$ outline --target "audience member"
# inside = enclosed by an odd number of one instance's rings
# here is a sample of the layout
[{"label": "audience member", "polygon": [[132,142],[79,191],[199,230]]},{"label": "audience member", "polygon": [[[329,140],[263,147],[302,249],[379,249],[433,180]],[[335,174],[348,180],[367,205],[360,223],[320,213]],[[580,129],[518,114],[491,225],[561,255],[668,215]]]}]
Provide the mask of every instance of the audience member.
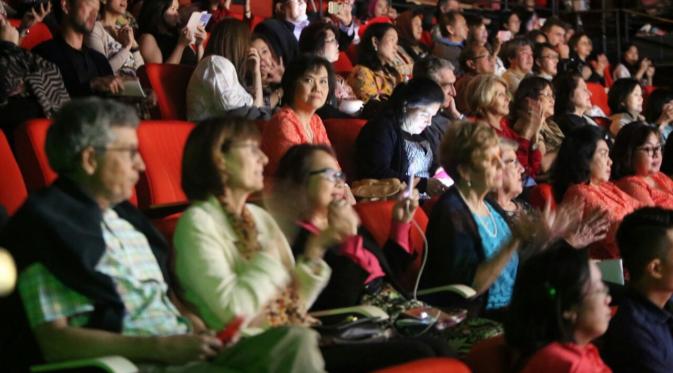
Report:
[{"label": "audience member", "polygon": [[[212,16],[205,28],[207,32],[211,32],[216,25],[218,23],[226,18],[232,17],[233,13],[231,11],[231,0],[197,0],[186,6],[180,8],[179,12],[181,20],[181,24],[187,24],[192,13],[206,11]],[[244,10],[243,19],[249,23],[252,18],[252,14],[250,4],[250,0],[244,0],[243,5]]]},{"label": "audience member", "polygon": [[399,44],[406,53],[411,57],[414,62],[426,57],[430,52],[428,47],[424,44],[421,41],[423,30],[422,23],[423,17],[423,13],[421,9],[413,9],[401,13],[395,22],[395,24],[399,34]]},{"label": "audience member", "polygon": [[93,30],[85,36],[85,45],[90,48],[106,56],[114,74],[124,76],[135,77],[137,69],[144,64],[139,48],[138,44],[135,39],[134,30],[131,24],[127,23],[123,26],[117,26],[121,22],[126,22],[126,13],[127,2],[123,0],[106,0],[103,4],[99,20],[95,24]]},{"label": "audience member", "polygon": [[[488,31],[486,27],[485,19],[479,15],[469,15],[465,17],[468,29],[468,34],[466,39],[465,44],[475,44],[489,48],[491,50],[488,45]],[[497,50],[493,49],[492,52],[494,56],[498,55]]]},{"label": "audience member", "polygon": [[[251,47],[249,27],[241,21],[229,17],[219,22],[214,28],[209,40],[204,57],[198,64],[189,81],[186,93],[187,118],[192,121],[221,116],[227,113],[236,112],[238,116],[242,116],[250,119],[269,118],[269,112],[259,110],[264,107],[260,63],[260,57],[258,51]],[[248,72],[252,78],[252,85],[250,89],[254,96],[249,93],[245,86]]]},{"label": "audience member", "polygon": [[396,9],[391,6],[389,0],[369,0],[367,7],[367,11],[368,19],[371,19],[381,17],[386,17],[393,21],[397,18],[397,13]]},{"label": "audience member", "polygon": [[559,60],[559,54],[549,43],[536,43],[534,49],[534,61],[533,70],[537,76],[544,78],[550,81],[552,81],[557,74],[557,68]]},{"label": "audience member", "polygon": [[[267,45],[273,52],[279,63],[283,66],[288,65],[298,54],[298,42],[291,30],[286,27],[282,20],[271,18],[259,23],[254,30],[255,35],[261,36],[261,37]],[[257,38],[253,38],[255,41]]]},{"label": "audience member", "polygon": [[585,82],[578,73],[565,73],[554,78],[553,83],[556,98],[554,112],[554,120],[565,135],[577,128],[589,125],[598,127],[598,124],[586,113],[591,109],[592,105],[590,99],[591,95]]},{"label": "audience member", "polygon": [[459,12],[453,11],[441,15],[438,19],[440,37],[435,39],[435,45],[432,53],[436,56],[446,59],[456,66],[459,66],[461,52],[468,35],[468,29],[465,17]]},{"label": "audience member", "polygon": [[556,16],[549,17],[540,30],[545,34],[547,41],[559,54],[561,61],[565,62],[569,57],[569,48],[566,42],[566,24]]},{"label": "audience member", "polygon": [[511,37],[515,37],[519,35],[521,31],[521,19],[517,11],[508,11],[510,12],[505,12],[501,19],[502,19],[501,30],[511,32]]},{"label": "audience member", "polygon": [[640,122],[635,122],[624,126],[615,139],[615,142],[610,154],[613,161],[611,176],[618,187],[645,205],[673,209],[673,181],[666,175],[660,171],[662,160],[662,148],[661,139],[656,128]]},{"label": "audience member", "polygon": [[[140,52],[145,63],[160,63],[175,64],[196,65],[203,55],[206,33],[204,28],[199,24],[194,31],[186,26],[180,29],[180,18],[178,12],[179,5],[178,0],[144,0],[138,18],[140,36],[139,40]],[[190,46],[195,44],[195,50]]]},{"label": "audience member", "polygon": [[503,211],[511,223],[515,223],[517,218],[523,215],[531,214],[533,211],[532,207],[524,199],[518,198],[523,191],[525,170],[517,158],[516,151],[518,147],[518,143],[510,139],[500,138],[500,156],[502,164],[502,183],[497,189],[493,191],[493,199]]},{"label": "audience member", "polygon": [[264,107],[270,110],[274,109],[281,104],[282,96],[281,80],[285,70],[282,54],[279,50],[275,49],[274,44],[269,42],[265,35],[257,34],[253,34],[251,40],[251,48],[255,49],[260,58],[260,71],[262,83],[264,103]]},{"label": "audience member", "polygon": [[333,90],[335,79],[331,64],[326,60],[318,56],[304,55],[294,60],[292,64],[288,66],[282,80],[282,84],[284,95],[284,105],[264,127],[261,145],[264,152],[269,158],[269,163],[265,169],[267,175],[275,174],[277,163],[289,148],[293,145],[304,143],[323,144],[331,145],[322,120],[315,112],[325,104],[329,95]]},{"label": "audience member", "polygon": [[582,215],[585,219],[589,211],[600,209],[607,211],[607,217],[610,223],[610,228],[606,237],[590,247],[591,258],[602,259],[611,259],[621,257],[615,242],[616,231],[624,216],[642,205],[639,201],[631,197],[609,181],[611,172],[612,161],[609,156],[609,149],[604,132],[596,126],[584,126],[567,133],[552,168],[553,192],[557,202],[572,203],[579,201],[583,206]]},{"label": "audience member", "polygon": [[673,91],[664,88],[660,88],[653,91],[647,98],[644,114],[647,122],[654,125],[658,128],[663,143],[666,142],[669,136],[673,131]]},{"label": "audience member", "polygon": [[439,144],[433,142],[434,138],[427,138],[419,136],[431,123],[432,117],[434,117],[444,101],[444,92],[433,80],[422,78],[414,78],[408,82],[399,84],[394,91],[386,109],[380,117],[369,121],[361,130],[355,143],[355,153],[357,161],[358,178],[373,178],[378,179],[397,178],[404,183],[411,176],[418,180],[416,187],[423,193],[433,196],[441,194],[445,189],[444,185],[440,180],[433,178],[437,166],[434,154]]},{"label": "audience member", "polygon": [[[543,43],[549,44],[548,39],[545,33],[538,29],[534,29],[529,31],[525,36],[535,44],[545,44]],[[556,50],[553,46],[551,47],[555,50]]]},{"label": "audience member", "polygon": [[304,0],[274,0],[274,12],[279,20],[293,33],[295,40],[299,40],[302,30],[311,23],[307,14],[307,2]]},{"label": "audience member", "polygon": [[645,119],[642,114],[643,108],[643,91],[637,80],[629,78],[623,78],[615,81],[608,94],[608,104],[612,112],[610,128],[609,129],[612,136],[616,136],[622,127],[627,124],[636,121],[644,121]]},{"label": "audience member", "polygon": [[646,86],[652,85],[653,76],[655,72],[655,68],[652,62],[649,58],[640,58],[638,47],[634,44],[628,44],[623,50],[620,62],[613,70],[613,79],[616,80],[624,78],[632,78],[638,81],[641,85]]},{"label": "audience member", "polygon": [[673,139],[670,135],[665,144],[663,151],[662,159],[661,172],[672,178],[673,178]]},{"label": "audience member", "polygon": [[565,67],[567,71],[571,71],[578,72],[587,83],[593,75],[593,71],[588,62],[588,58],[593,52],[593,45],[591,40],[587,33],[581,32],[580,33],[576,33],[568,40],[569,54],[569,60]]},{"label": "audience member", "polygon": [[610,369],[601,359],[597,348],[591,342],[604,334],[607,329],[611,314],[609,306],[611,299],[608,288],[603,282],[600,270],[597,265],[588,259],[586,250],[577,250],[561,240],[542,253],[531,258],[522,265],[517,277],[508,317],[505,323],[505,337],[507,344],[517,355],[514,365],[524,373],[543,372],[581,372],[610,373]]},{"label": "audience member", "polygon": [[32,52],[57,66],[61,73],[66,89],[71,97],[78,97],[91,95],[97,93],[110,93],[114,94],[120,92],[123,88],[121,79],[115,76],[105,56],[85,46],[84,41],[85,35],[91,33],[94,27],[99,8],[99,0],[68,0],[61,3],[57,11],[61,32],[52,39],[33,48]]},{"label": "audience member", "polygon": [[358,98],[366,103],[371,100],[386,100],[392,93],[396,85],[402,81],[402,76],[393,65],[397,55],[398,39],[397,32],[392,24],[386,23],[378,23],[368,26],[358,50],[358,63],[349,76],[348,81]]},{"label": "audience member", "polygon": [[618,231],[617,238],[625,267],[630,275],[629,288],[608,328],[603,340],[601,351],[603,357],[616,373],[627,372],[667,372],[673,369],[673,334],[669,321],[673,316],[670,311],[670,301],[673,291],[670,280],[670,264],[673,256],[671,235],[673,226],[672,211],[659,208],[642,208],[626,216]]},{"label": "audience member", "polygon": [[532,73],[533,63],[533,44],[527,39],[523,37],[517,37],[505,43],[501,53],[504,60],[507,61],[508,67],[506,71],[502,74],[502,78],[507,82],[509,91],[512,95],[516,92],[519,84],[526,76]]},{"label": "audience member", "polygon": [[495,57],[486,47],[475,44],[471,44],[464,47],[460,55],[460,67],[463,73],[457,80],[455,86],[457,94],[456,97],[456,106],[459,111],[463,113],[469,113],[471,110],[467,103],[467,96],[469,93],[467,86],[474,77],[479,74],[494,74],[495,70]]},{"label": "audience member", "polygon": [[[257,337],[245,338],[227,348],[203,326],[203,322],[178,303],[168,284],[168,245],[142,214],[128,202],[144,164],[139,154],[136,130],[138,119],[131,108],[111,101],[90,98],[71,102],[63,107],[48,130],[45,148],[51,166],[60,178],[48,188],[33,194],[12,218],[0,241],[19,262],[18,297],[10,298],[22,303],[21,317],[6,319],[2,330],[16,329],[25,336],[31,329],[40,349],[32,358],[42,357],[50,362],[120,355],[138,363],[140,371],[212,372],[249,369],[272,370],[282,362],[289,371],[302,372],[323,368],[320,356],[310,354],[316,343],[315,334],[288,328],[272,330]],[[273,352],[258,349],[259,344],[273,347]]]}]

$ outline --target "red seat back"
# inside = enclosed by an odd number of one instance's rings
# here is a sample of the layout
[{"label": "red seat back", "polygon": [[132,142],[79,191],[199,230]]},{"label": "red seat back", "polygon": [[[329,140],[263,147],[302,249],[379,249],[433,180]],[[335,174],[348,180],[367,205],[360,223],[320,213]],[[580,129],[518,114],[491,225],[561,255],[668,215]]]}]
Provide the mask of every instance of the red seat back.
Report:
[{"label": "red seat back", "polygon": [[7,211],[10,216],[17,210],[27,197],[27,190],[20,170],[5,136],[4,132],[0,131],[0,160],[0,175],[2,175],[2,182],[0,182],[0,203]]},{"label": "red seat back", "polygon": [[337,160],[349,179],[355,177],[356,168],[355,167],[355,142],[362,127],[366,124],[366,120],[356,119],[327,119],[324,123],[328,137],[337,155]]},{"label": "red seat back", "polygon": [[[28,33],[20,42],[20,47],[29,50],[36,46],[45,41],[51,40],[53,37],[48,27],[42,22],[38,22],[29,28]],[[18,28],[21,23],[21,19],[9,19],[11,25]]]},{"label": "red seat back", "polygon": [[339,51],[339,57],[337,61],[333,63],[335,73],[342,75],[348,75],[353,70],[353,66],[348,56],[345,51]]},{"label": "red seat back", "polygon": [[552,185],[547,183],[541,183],[531,188],[529,192],[528,197],[529,202],[532,206],[542,210],[546,207],[547,203],[549,203],[551,208],[554,209],[558,206],[557,205],[553,192]]},{"label": "red seat back", "polygon": [[470,369],[463,363],[459,360],[446,358],[425,358],[427,359],[422,359],[374,371],[373,373],[407,373],[411,372],[418,373],[436,373],[440,372],[449,373],[470,373]]},{"label": "red seat back", "polygon": [[346,53],[349,58],[349,59],[353,65],[356,65],[358,61],[358,48],[359,44],[355,44],[353,43],[347,48]]},{"label": "red seat back", "polygon": [[157,105],[162,119],[173,120],[182,120],[186,119],[186,91],[189,80],[195,68],[193,66],[169,64],[158,64],[150,63],[145,65],[145,71],[148,82],[155,94],[157,99]]},{"label": "red seat back", "polygon": [[142,121],[138,129],[139,150],[147,169],[141,176],[137,188],[139,207],[145,209],[159,205],[182,203],[188,201],[181,187],[181,169],[183,150],[188,136],[194,126],[191,122],[180,121]]},{"label": "red seat back", "polygon": [[16,158],[24,177],[24,180],[29,191],[35,191],[51,184],[57,177],[56,173],[51,169],[44,149],[48,127],[50,126],[52,120],[46,119],[34,119],[28,121],[17,128],[15,134],[15,144]]},{"label": "red seat back", "polygon": [[606,91],[604,87],[598,83],[586,83],[588,88],[591,93],[591,101],[593,105],[599,106],[608,117],[612,113],[608,105],[608,97]]},{"label": "red seat back", "polygon": [[512,359],[510,352],[505,342],[503,334],[482,341],[473,346],[465,360],[468,365],[472,370],[473,373],[503,373],[511,371]]},{"label": "red seat back", "polygon": [[[385,201],[362,202],[355,205],[355,208],[361,220],[362,224],[372,235],[379,246],[383,247],[390,236],[391,225],[392,221],[392,211],[396,201],[392,200],[383,200]],[[423,233],[419,232],[412,224],[410,235],[411,244],[413,249],[416,254],[416,258],[414,262],[397,281],[408,290],[412,290],[417,275],[420,268],[425,247],[423,235],[424,235],[428,222],[428,217],[422,209],[418,208],[415,213],[414,220],[418,225]]]}]

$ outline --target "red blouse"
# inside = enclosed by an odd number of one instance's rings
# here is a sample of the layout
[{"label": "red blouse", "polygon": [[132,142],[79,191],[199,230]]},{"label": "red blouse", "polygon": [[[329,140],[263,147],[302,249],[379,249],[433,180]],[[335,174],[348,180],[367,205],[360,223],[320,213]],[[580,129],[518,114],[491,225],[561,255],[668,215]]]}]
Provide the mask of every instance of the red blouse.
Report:
[{"label": "red blouse", "polygon": [[616,233],[620,223],[626,215],[638,208],[644,206],[641,202],[633,198],[624,192],[611,182],[605,182],[599,185],[581,184],[577,184],[570,187],[565,194],[563,201],[572,201],[578,198],[584,203],[584,209],[583,214],[586,214],[593,210],[599,208],[607,211],[610,224],[610,228],[606,237],[602,240],[595,243],[590,246],[590,257],[597,259],[612,259],[621,257],[616,242]]},{"label": "red blouse", "polygon": [[602,360],[596,347],[592,344],[582,346],[572,343],[562,343],[554,342],[537,351],[529,360],[521,373],[536,373],[540,372],[551,373],[611,373],[612,371]]},{"label": "red blouse", "polygon": [[645,177],[639,176],[628,176],[623,178],[616,182],[616,185],[625,192],[645,205],[650,206],[655,206],[673,210],[673,181],[668,176],[661,172],[656,172],[650,176],[656,185],[656,187],[652,187],[646,182]]},{"label": "red blouse", "polygon": [[262,136],[261,147],[264,152],[269,158],[269,162],[265,169],[266,175],[274,175],[279,161],[289,148],[295,145],[306,143],[331,145],[321,118],[315,114],[312,117],[309,124],[312,136],[309,136],[304,126],[300,121],[293,109],[284,105],[272,118],[269,122],[265,123]]},{"label": "red blouse", "polygon": [[541,167],[542,155],[539,149],[532,149],[533,143],[529,140],[521,136],[510,127],[508,118],[503,118],[500,123],[500,129],[493,127],[493,128],[500,137],[507,138],[516,141],[518,145],[517,151],[516,152],[518,160],[525,170],[527,176],[535,178]]}]

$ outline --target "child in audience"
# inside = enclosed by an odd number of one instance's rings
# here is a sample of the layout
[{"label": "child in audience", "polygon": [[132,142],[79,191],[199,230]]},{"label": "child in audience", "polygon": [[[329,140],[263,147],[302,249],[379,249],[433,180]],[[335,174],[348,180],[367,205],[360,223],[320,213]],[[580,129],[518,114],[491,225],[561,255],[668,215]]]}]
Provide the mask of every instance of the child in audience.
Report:
[{"label": "child in audience", "polygon": [[591,342],[606,331],[610,317],[610,297],[607,286],[603,283],[601,273],[596,264],[589,261],[586,250],[576,250],[563,241],[559,241],[546,251],[530,259],[522,265],[516,281],[508,318],[505,323],[505,336],[507,343],[518,354],[516,366],[522,373],[545,372],[578,372],[609,373],[610,369],[601,359],[597,349]]},{"label": "child in audience", "polygon": [[630,275],[629,289],[607,331],[601,351],[603,357],[616,373],[627,372],[673,372],[673,315],[670,311],[670,300],[673,294],[673,211],[656,208],[643,208],[636,211],[625,218],[617,234],[617,239],[622,255],[624,264]]}]

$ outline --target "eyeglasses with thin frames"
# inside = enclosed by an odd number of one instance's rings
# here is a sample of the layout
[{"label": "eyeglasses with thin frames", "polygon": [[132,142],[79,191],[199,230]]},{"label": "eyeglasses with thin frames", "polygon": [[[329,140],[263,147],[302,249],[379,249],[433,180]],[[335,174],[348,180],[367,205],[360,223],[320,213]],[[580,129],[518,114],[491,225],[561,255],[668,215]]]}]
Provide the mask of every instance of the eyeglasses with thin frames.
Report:
[{"label": "eyeglasses with thin frames", "polygon": [[326,179],[335,183],[342,183],[346,181],[346,176],[343,172],[330,168],[323,168],[315,171],[311,171],[307,174],[310,176],[318,175]]}]

